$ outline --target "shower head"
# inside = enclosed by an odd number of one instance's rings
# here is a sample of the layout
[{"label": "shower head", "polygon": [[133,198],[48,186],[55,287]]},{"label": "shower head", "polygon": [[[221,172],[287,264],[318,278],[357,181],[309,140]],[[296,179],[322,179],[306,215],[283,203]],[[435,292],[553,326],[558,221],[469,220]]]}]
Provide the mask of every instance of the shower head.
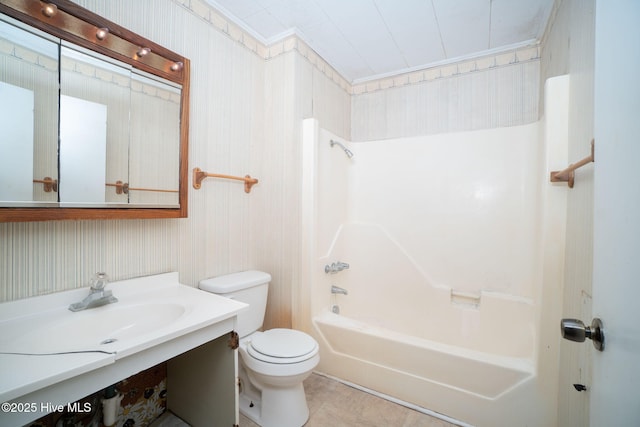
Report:
[{"label": "shower head", "polygon": [[353,152],[348,149],[345,148],[344,150],[346,155],[347,155],[350,160],[354,155]]},{"label": "shower head", "polygon": [[350,160],[354,155],[352,151],[347,148],[341,143],[337,141],[331,140],[330,141],[330,146],[333,147],[334,145],[338,145],[345,153]]}]

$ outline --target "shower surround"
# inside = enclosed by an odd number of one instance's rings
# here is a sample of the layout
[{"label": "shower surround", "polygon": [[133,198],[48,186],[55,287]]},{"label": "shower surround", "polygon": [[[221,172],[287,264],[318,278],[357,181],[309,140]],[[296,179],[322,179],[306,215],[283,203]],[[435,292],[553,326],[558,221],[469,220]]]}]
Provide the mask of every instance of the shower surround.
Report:
[{"label": "shower surround", "polygon": [[[545,98],[555,100],[545,105],[545,119],[528,125],[356,143],[343,140],[321,128],[317,120],[309,119],[304,122],[303,161],[303,192],[304,234],[303,273],[307,284],[299,295],[311,316],[297,326],[314,335],[321,345],[320,372],[478,427],[498,425],[554,426],[556,414],[559,303],[562,291],[566,198],[566,187],[548,183],[549,171],[564,167],[566,153],[568,77],[549,79]],[[349,263],[350,268],[330,275],[324,267],[338,261]],[[340,141],[354,156],[348,157],[330,141]],[[331,285],[346,289],[348,294],[331,294]]]}]

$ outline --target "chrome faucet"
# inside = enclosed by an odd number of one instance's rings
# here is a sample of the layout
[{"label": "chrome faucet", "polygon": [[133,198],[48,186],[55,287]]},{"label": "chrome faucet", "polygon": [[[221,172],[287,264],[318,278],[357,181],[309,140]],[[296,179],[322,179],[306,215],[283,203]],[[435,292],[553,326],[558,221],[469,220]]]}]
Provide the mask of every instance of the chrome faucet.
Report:
[{"label": "chrome faucet", "polygon": [[331,293],[334,294],[339,294],[348,295],[348,291],[346,289],[333,285],[332,285],[331,289]]},{"label": "chrome faucet", "polygon": [[325,265],[324,271],[328,274],[334,274],[349,268],[349,264],[342,262],[339,261],[335,262],[330,265]]},{"label": "chrome faucet", "polygon": [[109,279],[107,273],[96,273],[90,281],[90,294],[81,301],[70,305],[68,310],[75,312],[117,302],[118,300],[112,294],[112,290],[105,290],[105,287],[108,283]]}]

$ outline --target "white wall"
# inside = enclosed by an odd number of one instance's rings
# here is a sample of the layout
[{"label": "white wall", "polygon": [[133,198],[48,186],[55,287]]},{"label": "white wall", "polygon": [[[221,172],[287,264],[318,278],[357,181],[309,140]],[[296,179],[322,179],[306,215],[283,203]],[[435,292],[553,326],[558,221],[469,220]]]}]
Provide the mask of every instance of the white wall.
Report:
[{"label": "white wall", "polygon": [[[541,58],[541,79],[568,73],[571,79],[569,98],[569,138],[567,155],[570,163],[588,156],[590,148],[590,142],[593,137],[594,101],[594,78],[595,0],[557,0],[544,37]],[[582,168],[576,172],[576,183],[574,188],[567,191],[567,212],[564,291],[562,301],[562,317],[583,319],[588,322],[591,317],[591,295],[593,260],[593,175],[597,164],[598,141],[596,141],[595,155],[596,163]],[[589,394],[575,391],[573,384],[590,384],[590,371],[592,348],[563,340],[560,349],[560,365],[558,419],[558,426],[588,426]]]},{"label": "white wall", "polygon": [[532,299],[536,286],[538,223],[540,216],[538,193],[542,171],[538,148],[540,139],[537,124],[532,125],[367,142],[353,144],[355,155],[351,175],[353,183],[350,193],[350,218],[354,221],[381,225],[411,257],[434,285],[444,285],[458,291],[479,295],[481,290],[501,292]]}]

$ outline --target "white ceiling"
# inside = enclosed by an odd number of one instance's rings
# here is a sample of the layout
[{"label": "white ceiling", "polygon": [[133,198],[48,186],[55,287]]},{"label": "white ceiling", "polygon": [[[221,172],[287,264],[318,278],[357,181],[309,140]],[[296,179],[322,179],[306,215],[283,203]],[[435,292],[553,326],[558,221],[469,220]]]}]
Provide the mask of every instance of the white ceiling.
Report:
[{"label": "white ceiling", "polygon": [[419,69],[525,45],[535,44],[543,34],[554,0],[205,0],[262,42],[268,45],[294,33],[300,37],[348,80],[355,83],[381,77]]}]

